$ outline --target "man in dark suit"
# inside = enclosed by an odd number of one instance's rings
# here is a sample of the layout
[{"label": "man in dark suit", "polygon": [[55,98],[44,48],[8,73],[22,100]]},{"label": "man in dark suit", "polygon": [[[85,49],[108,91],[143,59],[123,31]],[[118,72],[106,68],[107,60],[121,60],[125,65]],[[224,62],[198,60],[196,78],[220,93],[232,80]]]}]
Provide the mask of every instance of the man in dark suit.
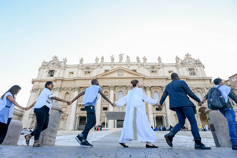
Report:
[{"label": "man in dark suit", "polygon": [[164,136],[168,145],[171,147],[173,146],[172,142],[174,137],[177,132],[181,130],[185,123],[185,119],[188,118],[189,121],[191,126],[191,131],[193,136],[195,140],[195,149],[211,149],[210,147],[206,147],[201,141],[201,137],[200,136],[199,131],[195,117],[194,109],[195,105],[189,100],[188,96],[192,98],[199,103],[199,107],[200,106],[202,105],[200,100],[190,89],[185,81],[179,79],[179,77],[177,73],[172,73],[171,76],[172,82],[171,82],[167,85],[163,94],[160,101],[160,105],[158,106],[162,105],[168,95],[169,95],[170,103],[170,109],[174,111],[176,111],[179,122],[176,124],[170,132]]}]

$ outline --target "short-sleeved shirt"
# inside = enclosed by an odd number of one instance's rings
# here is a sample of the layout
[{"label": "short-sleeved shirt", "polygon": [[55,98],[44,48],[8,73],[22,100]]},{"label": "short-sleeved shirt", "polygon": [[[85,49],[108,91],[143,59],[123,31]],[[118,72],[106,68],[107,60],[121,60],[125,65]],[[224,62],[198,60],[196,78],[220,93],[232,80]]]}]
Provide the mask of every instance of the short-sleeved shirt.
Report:
[{"label": "short-sleeved shirt", "polygon": [[84,98],[84,106],[88,106],[90,105],[95,106],[100,96],[99,91],[103,91],[102,90],[98,85],[92,85],[92,86],[87,88],[87,89],[84,90],[85,93]]},{"label": "short-sleeved shirt", "polygon": [[50,110],[49,109],[49,113],[50,115],[52,105],[53,103],[53,99],[51,98],[56,96],[47,88],[44,88],[40,94],[33,108],[34,109],[38,109],[44,107],[42,106],[47,106]]},{"label": "short-sleeved shirt", "polygon": [[4,108],[6,105],[9,106],[10,106],[9,114],[9,118],[12,118],[14,111],[15,105],[10,101],[8,101],[7,96],[9,96],[9,95],[13,97],[15,99],[12,94],[11,92],[8,92],[4,95],[3,99],[0,99],[0,110]]}]

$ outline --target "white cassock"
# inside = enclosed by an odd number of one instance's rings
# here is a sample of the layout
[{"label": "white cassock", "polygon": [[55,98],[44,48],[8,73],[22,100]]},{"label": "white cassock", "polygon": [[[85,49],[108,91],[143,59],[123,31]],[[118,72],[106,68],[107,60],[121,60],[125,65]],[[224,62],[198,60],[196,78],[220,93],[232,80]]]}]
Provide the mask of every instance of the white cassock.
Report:
[{"label": "white cassock", "polygon": [[119,142],[119,143],[123,143],[128,141],[135,140],[151,142],[155,142],[157,139],[153,130],[152,130],[146,114],[146,110],[144,102],[146,102],[149,104],[154,105],[158,102],[148,97],[141,88],[135,87],[131,91],[130,90],[126,96],[118,100],[115,104],[120,107],[125,105],[126,103],[126,112],[124,121],[123,128]]}]

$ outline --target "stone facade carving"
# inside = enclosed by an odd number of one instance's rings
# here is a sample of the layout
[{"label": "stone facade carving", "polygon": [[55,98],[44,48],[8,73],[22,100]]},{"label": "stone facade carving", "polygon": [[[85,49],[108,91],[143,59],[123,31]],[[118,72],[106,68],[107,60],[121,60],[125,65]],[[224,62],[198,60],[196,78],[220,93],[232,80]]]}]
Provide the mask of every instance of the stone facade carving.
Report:
[{"label": "stone facade carving", "polygon": [[120,54],[119,57],[119,62],[122,62],[123,60],[123,55],[125,54]]},{"label": "stone facade carving", "polygon": [[[106,91],[111,100],[116,101],[120,91],[120,95],[126,95],[132,88],[130,83],[132,79],[139,79],[140,87],[153,98],[158,92],[158,97],[161,97],[165,87],[170,81],[170,74],[173,72],[178,72],[180,76],[184,79],[195,92],[200,92],[203,97],[212,86],[210,82],[211,78],[206,76],[205,73],[204,67],[199,59],[193,59],[190,54],[186,54],[183,59],[176,57],[176,63],[162,63],[161,57],[158,57],[158,63],[156,62],[152,63],[147,61],[146,57],[143,57],[143,64],[137,56],[135,62],[130,61],[130,57],[126,55],[126,62],[123,62],[123,54],[120,54],[118,63],[114,61],[114,56],[110,56],[112,62],[104,62],[104,56],[101,57],[101,61],[99,64],[99,59],[97,56],[94,63],[83,63],[82,57],[80,61],[81,66],[76,65],[67,65],[67,60],[60,61],[56,56],[49,62],[43,61],[38,73],[38,77],[32,81],[33,85],[31,92],[31,96],[29,99],[29,104],[36,100],[40,92],[44,87],[45,82],[48,80],[55,82],[55,87],[52,92],[55,93],[60,97],[67,97],[71,99],[88,87],[91,86],[91,80],[94,78],[98,78],[102,91]],[[76,104],[75,109],[73,109],[65,103],[58,102],[63,110],[61,117],[59,129],[62,130],[72,130],[67,127],[72,127],[76,130],[80,130],[84,127],[86,120],[86,112],[84,111],[83,100],[83,96],[74,103]],[[173,112],[169,110],[169,100],[167,98],[162,111],[157,111],[155,106],[146,106],[146,110],[147,114],[150,114],[149,119],[153,126],[165,126],[174,125],[177,121]],[[101,124],[105,125],[105,120],[110,128],[122,125],[117,119],[117,123],[113,121],[108,121],[105,117],[105,112],[125,111],[125,108],[112,108],[102,97],[96,106],[101,106],[96,113],[98,120],[97,124]],[[35,127],[35,117],[32,110],[29,115],[25,115],[29,118],[23,120],[24,128]],[[78,72],[74,77],[69,77],[67,73],[70,71]],[[56,70],[52,76],[48,76],[48,70]],[[201,117],[197,116],[197,121],[199,125],[202,125]],[[195,70],[196,75],[190,74],[190,70]],[[199,106],[197,110],[201,114]],[[177,63],[181,65],[178,69]],[[75,122],[70,122],[70,120],[75,120]],[[190,127],[187,123],[185,126]],[[205,104],[203,108],[207,108]],[[70,112],[74,111],[74,115]],[[61,68],[64,64],[64,69]]]}]

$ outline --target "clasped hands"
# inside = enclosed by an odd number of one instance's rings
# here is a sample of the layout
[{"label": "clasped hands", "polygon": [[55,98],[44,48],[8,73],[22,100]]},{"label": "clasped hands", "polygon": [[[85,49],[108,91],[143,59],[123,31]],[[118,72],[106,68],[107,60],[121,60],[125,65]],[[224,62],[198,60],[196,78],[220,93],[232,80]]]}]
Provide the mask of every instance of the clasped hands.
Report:
[{"label": "clasped hands", "polygon": [[162,111],[162,105],[158,103],[154,105],[158,106],[158,110],[161,111]]}]

